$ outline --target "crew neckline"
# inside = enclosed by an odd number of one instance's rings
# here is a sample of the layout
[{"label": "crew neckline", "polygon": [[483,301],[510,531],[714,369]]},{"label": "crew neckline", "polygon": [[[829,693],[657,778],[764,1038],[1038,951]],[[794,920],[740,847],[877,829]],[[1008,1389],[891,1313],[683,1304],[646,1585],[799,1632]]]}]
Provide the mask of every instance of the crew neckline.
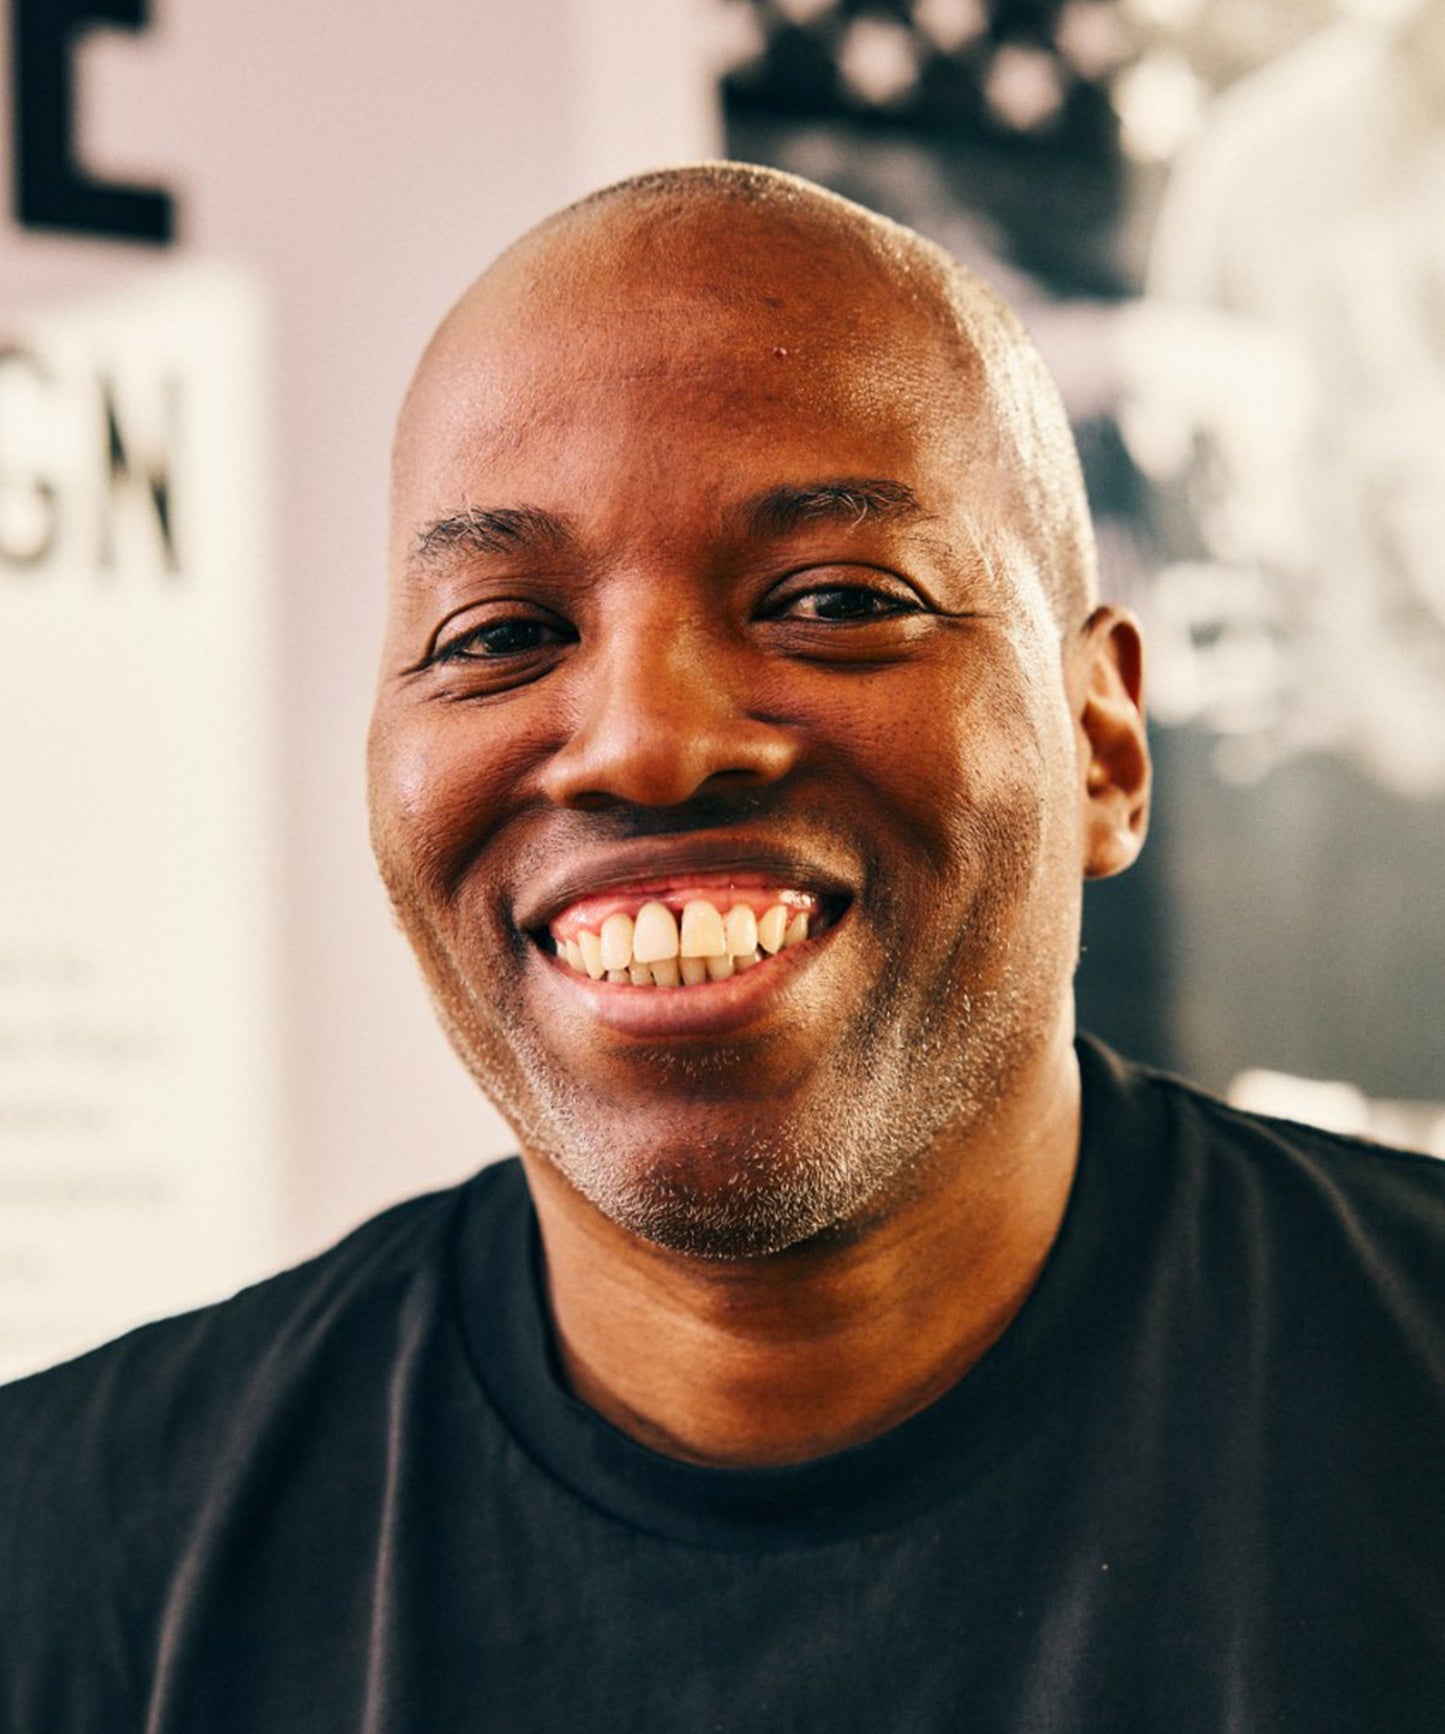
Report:
[{"label": "crew neckline", "polygon": [[539,1230],[519,1162],[484,1170],[470,1183],[455,1248],[455,1274],[463,1333],[482,1390],[523,1452],[580,1499],[634,1528],[696,1546],[759,1548],[830,1542],[900,1524],[967,1488],[1000,1456],[1021,1444],[1033,1419],[1088,1381],[1087,1362],[1108,1333],[1108,1313],[1127,1293],[1124,1250],[1110,1236],[1129,1238],[1137,1213],[1120,1194],[1139,1164],[1114,1159],[1126,1147],[1138,1149],[1149,1107],[1131,1068],[1089,1037],[1077,1041],[1082,1087],[1080,1155],[1061,1227],[1034,1288],[1008,1329],[973,1367],[929,1406],[876,1439],[800,1464],[754,1469],[710,1468],[681,1462],[634,1441],[569,1392],[562,1375],[544,1297]]}]

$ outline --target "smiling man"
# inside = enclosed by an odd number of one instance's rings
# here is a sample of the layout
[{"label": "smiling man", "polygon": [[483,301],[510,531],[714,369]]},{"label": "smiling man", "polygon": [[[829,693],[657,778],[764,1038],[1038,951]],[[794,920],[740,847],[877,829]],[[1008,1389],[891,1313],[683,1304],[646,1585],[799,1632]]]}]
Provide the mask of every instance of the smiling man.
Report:
[{"label": "smiling man", "polygon": [[374,837],[380,867],[458,1054],[515,1127],[521,1159],[386,1214],[310,1265],[17,1387],[0,1404],[0,1703],[16,1729],[307,1730],[1134,1730],[1437,1730],[1445,1712],[1442,1273],[1445,1169],[1241,1114],[1073,1038],[1081,881],[1127,867],[1143,839],[1148,783],[1135,623],[1097,600],[1081,479],[1057,396],[1014,319],[982,286],[921,239],[793,178],[719,165],[642,177],[572,207],[519,242],[462,298],[425,353],[401,415],[394,468],[391,604],[369,754]]},{"label": "smiling man", "polygon": [[606,195],[530,236],[483,278],[431,344],[402,414],[395,471],[392,609],[371,750],[374,833],[382,870],[459,1051],[516,1128],[542,1227],[562,1356],[577,1390],[653,1443],[699,1462],[773,1463],[820,1455],[879,1432],[949,1386],[998,1334],[1032,1285],[1062,1216],[1075,1159],[1078,1087],[1070,1007],[1082,875],[1126,865],[1142,834],[1146,774],[1133,624],[1093,604],[1088,522],[1056,397],[1005,311],[921,242],[790,182],[732,171],[670,176]]}]

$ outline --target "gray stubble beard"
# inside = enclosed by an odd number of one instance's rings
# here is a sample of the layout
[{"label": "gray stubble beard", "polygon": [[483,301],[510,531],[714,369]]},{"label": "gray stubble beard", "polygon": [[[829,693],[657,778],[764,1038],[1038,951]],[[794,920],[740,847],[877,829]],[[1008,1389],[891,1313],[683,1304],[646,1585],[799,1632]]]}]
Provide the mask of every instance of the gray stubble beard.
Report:
[{"label": "gray stubble beard", "polygon": [[[921,1022],[900,1016],[905,976],[901,963],[890,982],[880,981],[844,1050],[847,1061],[831,1087],[808,1093],[806,1127],[791,1117],[757,1115],[742,1136],[697,1141],[685,1152],[656,1162],[619,1148],[592,1100],[548,1057],[532,1031],[518,1032],[511,1050],[527,1071],[530,1112],[512,1121],[529,1152],[550,1164],[604,1216],[627,1231],[673,1252],[715,1261],[763,1258],[809,1242],[852,1239],[918,1185],[929,1161],[954,1148],[1001,1097],[1038,1032],[1011,981],[973,993],[941,979]],[[676,1084],[703,1083],[709,1060],[670,1056]]]}]

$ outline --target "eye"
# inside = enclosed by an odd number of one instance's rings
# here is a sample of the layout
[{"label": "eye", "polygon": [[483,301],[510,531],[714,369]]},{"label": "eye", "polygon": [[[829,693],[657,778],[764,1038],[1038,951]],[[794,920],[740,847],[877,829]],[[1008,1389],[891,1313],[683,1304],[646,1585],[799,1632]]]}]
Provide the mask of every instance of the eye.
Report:
[{"label": "eye", "polygon": [[556,621],[535,615],[517,613],[475,624],[439,642],[429,659],[434,663],[468,663],[522,656],[560,643],[569,642],[575,635]]},{"label": "eye", "polygon": [[870,570],[851,581],[823,581],[820,572],[801,573],[775,590],[763,603],[762,618],[782,623],[841,625],[865,624],[929,612],[926,604],[910,586],[889,574]]},{"label": "eye", "polygon": [[918,611],[919,605],[915,599],[861,585],[829,585],[795,593],[776,606],[772,617],[842,623],[873,620]]},{"label": "eye", "polygon": [[807,662],[849,667],[879,666],[921,653],[932,637],[942,612],[929,596],[892,570],[857,562],[820,563],[783,576],[755,607],[756,629],[774,654]]}]

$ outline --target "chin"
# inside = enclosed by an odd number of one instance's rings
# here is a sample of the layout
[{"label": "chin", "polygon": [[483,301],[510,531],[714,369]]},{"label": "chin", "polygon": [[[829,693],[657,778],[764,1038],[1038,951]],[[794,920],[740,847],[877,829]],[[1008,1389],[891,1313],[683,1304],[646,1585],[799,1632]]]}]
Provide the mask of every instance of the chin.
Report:
[{"label": "chin", "polygon": [[809,1243],[846,1237],[850,1225],[864,1219],[922,1155],[919,1144],[884,1134],[837,1109],[803,1112],[797,1104],[793,1113],[751,1117],[747,1125],[678,1127],[675,1117],[667,1128],[649,1129],[645,1116],[633,1116],[616,1129],[591,1122],[583,1136],[547,1140],[545,1157],[573,1188],[619,1228],[661,1247],[694,1257],[719,1260],[758,1259]]},{"label": "chin", "polygon": [[693,1163],[673,1165],[652,1161],[641,1171],[624,1163],[578,1160],[575,1153],[561,1169],[570,1184],[618,1227],[661,1248],[690,1257],[722,1261],[756,1259],[776,1254],[826,1235],[835,1228],[843,1201],[832,1196],[833,1187],[806,1171],[766,1174],[735,1167],[698,1176]]}]

